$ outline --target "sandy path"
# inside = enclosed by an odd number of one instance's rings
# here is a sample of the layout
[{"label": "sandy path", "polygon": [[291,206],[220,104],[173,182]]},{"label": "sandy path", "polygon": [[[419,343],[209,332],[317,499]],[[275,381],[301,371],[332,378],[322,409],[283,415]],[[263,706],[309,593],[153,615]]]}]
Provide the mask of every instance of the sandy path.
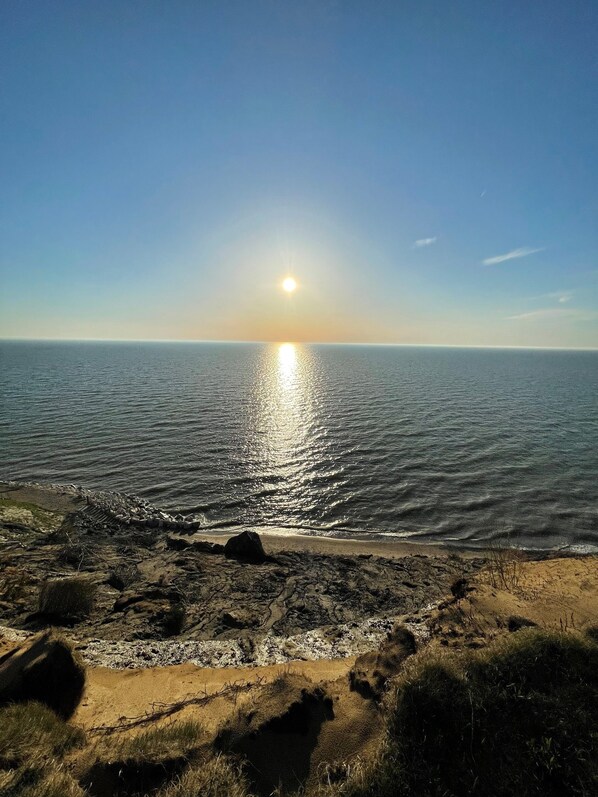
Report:
[{"label": "sandy path", "polygon": [[[164,703],[172,704],[188,698],[214,694],[233,684],[239,685],[252,684],[257,686],[271,682],[284,673],[300,674],[315,682],[332,681],[345,677],[355,661],[355,657],[338,660],[298,661],[290,664],[248,668],[202,668],[187,664],[167,667],[121,671],[105,668],[90,668],[84,697],[74,720],[86,728],[117,724],[127,718],[134,718],[157,709]],[[175,715],[177,718],[193,716],[201,721],[209,731],[213,731],[243,698],[243,692],[236,696],[232,690],[228,696],[211,700],[208,705],[202,708],[193,707]]]}]

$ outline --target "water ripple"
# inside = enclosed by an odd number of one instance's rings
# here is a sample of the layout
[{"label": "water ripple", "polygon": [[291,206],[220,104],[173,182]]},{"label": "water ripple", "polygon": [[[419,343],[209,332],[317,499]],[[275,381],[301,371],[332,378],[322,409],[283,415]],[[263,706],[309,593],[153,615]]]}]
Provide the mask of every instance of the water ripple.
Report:
[{"label": "water ripple", "polygon": [[536,549],[560,545],[598,547],[598,353],[582,352],[429,349],[412,347],[316,346],[253,344],[130,344],[5,342],[1,344],[0,474],[5,478],[74,483],[137,493],[168,509],[203,512],[209,526],[282,530],[338,536],[359,535],[480,546],[491,540],[512,540]]}]

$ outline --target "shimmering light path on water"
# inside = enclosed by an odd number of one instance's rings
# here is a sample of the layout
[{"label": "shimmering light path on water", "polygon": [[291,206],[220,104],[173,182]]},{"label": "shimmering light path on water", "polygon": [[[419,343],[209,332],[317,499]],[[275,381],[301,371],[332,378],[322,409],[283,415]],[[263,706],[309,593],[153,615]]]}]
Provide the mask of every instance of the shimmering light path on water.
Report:
[{"label": "shimmering light path on water", "polygon": [[540,549],[560,545],[598,547],[598,352],[276,344],[106,343],[5,342],[1,344],[0,475],[5,478],[71,483],[136,493],[168,509],[204,512],[208,524],[344,536],[389,535],[415,540],[480,545],[497,538]]}]

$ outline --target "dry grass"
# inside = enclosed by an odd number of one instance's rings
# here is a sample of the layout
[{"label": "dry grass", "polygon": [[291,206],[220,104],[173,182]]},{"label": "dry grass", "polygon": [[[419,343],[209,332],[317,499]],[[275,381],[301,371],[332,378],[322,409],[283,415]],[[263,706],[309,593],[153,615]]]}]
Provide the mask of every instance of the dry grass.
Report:
[{"label": "dry grass", "polygon": [[17,601],[25,597],[31,580],[29,575],[23,568],[15,566],[5,566],[0,576],[0,599],[10,602]]},{"label": "dry grass", "polygon": [[[321,768],[319,785],[307,789],[304,797],[513,797],[561,797],[565,795],[589,797],[598,793],[598,630],[593,626],[584,633],[549,633],[533,627],[506,635],[480,651],[448,651],[430,647],[410,658],[385,700],[386,734],[382,744],[374,757]],[[79,753],[86,740],[81,731],[61,721],[45,707],[31,703],[0,708],[0,796],[5,797],[81,797],[93,782],[94,795],[132,797],[252,797],[241,763],[226,756],[214,756],[206,746],[207,737],[199,724],[188,720],[155,727],[135,735],[114,732]],[[283,671],[273,689],[282,689],[290,675]],[[67,768],[67,762],[79,775],[79,784]]]},{"label": "dry grass", "polygon": [[147,761],[155,761],[167,758],[186,757],[200,744],[203,733],[202,725],[193,721],[181,721],[149,729],[133,736],[122,737],[113,739],[111,743],[112,753],[122,760]]},{"label": "dry grass", "polygon": [[107,583],[114,588],[123,591],[139,580],[141,576],[138,566],[134,563],[120,563],[108,573]]},{"label": "dry grass", "polygon": [[387,703],[387,737],[377,757],[336,785],[329,781],[313,794],[341,797],[439,797],[443,795],[474,795],[478,797],[561,797],[568,794],[589,797],[598,793],[598,646],[589,635],[551,633],[526,628],[476,652],[451,653],[430,649],[410,660]]},{"label": "dry grass", "polygon": [[225,756],[218,756],[209,759],[199,766],[191,767],[182,775],[158,793],[157,797],[251,797],[245,777],[240,766]]},{"label": "dry grass", "polygon": [[85,565],[90,564],[94,558],[93,546],[69,538],[62,546],[58,552],[57,558],[60,563],[67,564],[79,570]]},{"label": "dry grass", "polygon": [[487,555],[487,565],[485,571],[488,577],[490,585],[494,588],[514,592],[520,587],[523,564],[526,560],[526,555],[522,550],[514,547],[501,547],[492,543],[488,546]]},{"label": "dry grass", "polygon": [[0,710],[0,768],[5,769],[25,766],[29,769],[43,767],[49,762],[61,757],[71,750],[82,747],[85,742],[85,735],[82,730],[63,721],[50,709],[36,702],[9,705]]},{"label": "dry grass", "polygon": [[78,764],[81,785],[85,788],[93,786],[95,795],[110,797],[114,795],[139,795],[154,794],[156,790],[171,782],[185,771],[192,760],[196,760],[204,741],[202,728],[197,722],[187,721],[156,727],[133,736],[118,734],[103,738],[93,747],[85,752]]},{"label": "dry grass", "polygon": [[28,767],[24,767],[17,770],[12,770],[8,772],[0,773],[0,796],[5,797],[85,797],[85,792],[71,775],[59,768],[40,769],[32,769]]},{"label": "dry grass", "polygon": [[92,612],[97,589],[97,585],[89,580],[82,577],[74,577],[49,580],[41,584],[39,599],[39,613],[58,621],[73,621],[87,616]]}]

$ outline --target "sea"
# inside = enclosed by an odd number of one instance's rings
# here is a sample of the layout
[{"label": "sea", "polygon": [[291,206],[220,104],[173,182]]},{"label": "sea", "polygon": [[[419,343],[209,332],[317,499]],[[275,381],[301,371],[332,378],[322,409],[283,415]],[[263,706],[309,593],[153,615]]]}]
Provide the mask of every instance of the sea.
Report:
[{"label": "sea", "polygon": [[446,544],[460,549],[508,545],[537,550],[598,551],[598,351],[265,343],[1,341],[0,346],[0,479],[74,485],[139,495],[164,510],[201,513],[206,528],[226,531],[249,528],[262,532]]}]

